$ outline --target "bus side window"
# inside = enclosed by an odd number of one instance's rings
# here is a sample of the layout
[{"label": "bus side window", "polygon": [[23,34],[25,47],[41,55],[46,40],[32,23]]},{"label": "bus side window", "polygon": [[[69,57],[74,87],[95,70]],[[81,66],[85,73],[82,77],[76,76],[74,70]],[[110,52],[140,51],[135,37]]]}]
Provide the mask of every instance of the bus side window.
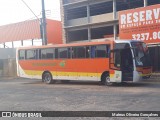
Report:
[{"label": "bus side window", "polygon": [[58,48],[55,48],[55,58],[58,59]]},{"label": "bus side window", "polygon": [[106,57],[109,57],[110,55],[110,46],[108,45],[109,46],[105,46],[107,47],[106,52]]},{"label": "bus side window", "polygon": [[41,57],[41,59],[45,59],[46,57],[46,49],[41,49],[40,59]]},{"label": "bus side window", "polygon": [[71,56],[72,54],[72,48],[68,48],[68,52],[67,50],[68,54],[68,57],[69,59],[73,57]]},{"label": "bus side window", "polygon": [[91,58],[95,58],[96,54],[96,46],[91,46],[91,51],[90,55],[91,53]]},{"label": "bus side window", "polygon": [[85,58],[85,47],[81,46],[83,47],[77,47],[76,50],[76,58]]},{"label": "bus side window", "polygon": [[48,49],[43,49],[39,50],[39,54],[41,55],[39,55],[40,59],[51,59],[55,58],[54,49],[52,48],[46,48]]},{"label": "bus side window", "polygon": [[19,53],[19,60],[24,60],[25,58],[25,50],[20,50]]},{"label": "bus side window", "polygon": [[68,49],[66,48],[59,48],[58,50],[59,58],[64,58],[62,59],[67,58],[68,58]]},{"label": "bus side window", "polygon": [[86,58],[90,58],[90,47],[88,46],[86,46]]},{"label": "bus side window", "polygon": [[38,51],[36,50],[27,50],[26,53],[26,59],[38,59]]},{"label": "bus side window", "polygon": [[97,46],[96,47],[96,57],[99,58],[104,58],[108,56],[107,45],[99,45]]},{"label": "bus side window", "polygon": [[38,56],[38,51],[40,50],[36,49],[35,52],[35,59],[39,59]]},{"label": "bus side window", "polygon": [[55,54],[54,53],[54,49],[52,48],[49,48],[45,49],[41,49],[40,53],[39,51],[40,55],[40,58],[43,59],[53,59]]},{"label": "bus side window", "polygon": [[53,48],[50,48],[46,49],[46,59],[52,59],[56,56],[54,56],[55,54],[54,53],[54,49]]},{"label": "bus side window", "polygon": [[72,50],[72,57],[73,59],[76,58],[76,54],[77,50],[76,47],[73,47]]},{"label": "bus side window", "polygon": [[74,55],[74,48],[70,48],[71,53],[71,57],[73,60],[75,56]]},{"label": "bus side window", "polygon": [[40,60],[41,58],[41,49],[39,49],[39,54],[38,55]]}]

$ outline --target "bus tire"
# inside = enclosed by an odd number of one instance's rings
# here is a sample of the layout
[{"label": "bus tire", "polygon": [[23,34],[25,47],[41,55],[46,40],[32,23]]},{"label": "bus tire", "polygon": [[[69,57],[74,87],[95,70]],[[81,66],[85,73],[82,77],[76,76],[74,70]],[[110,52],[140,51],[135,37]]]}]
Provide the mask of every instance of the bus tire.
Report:
[{"label": "bus tire", "polygon": [[53,82],[52,76],[50,72],[45,72],[42,77],[42,81],[48,84],[54,83]]},{"label": "bus tire", "polygon": [[102,75],[101,81],[102,85],[108,86],[112,85],[112,82],[110,82],[110,77],[108,73],[106,73]]}]

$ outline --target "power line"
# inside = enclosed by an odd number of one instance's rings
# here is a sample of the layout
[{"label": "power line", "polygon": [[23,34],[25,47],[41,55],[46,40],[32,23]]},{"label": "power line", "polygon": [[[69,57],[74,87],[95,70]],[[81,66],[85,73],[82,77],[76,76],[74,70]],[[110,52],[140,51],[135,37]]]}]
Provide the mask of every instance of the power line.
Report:
[{"label": "power line", "polygon": [[[23,21],[25,21],[34,20],[35,18],[36,17],[32,17],[30,18],[29,18]],[[38,16],[42,16],[41,15],[42,14],[37,15],[36,19]]]},{"label": "power line", "polygon": [[41,22],[39,18],[38,17],[28,5],[24,0],[21,0],[32,13],[39,21],[40,22]]}]

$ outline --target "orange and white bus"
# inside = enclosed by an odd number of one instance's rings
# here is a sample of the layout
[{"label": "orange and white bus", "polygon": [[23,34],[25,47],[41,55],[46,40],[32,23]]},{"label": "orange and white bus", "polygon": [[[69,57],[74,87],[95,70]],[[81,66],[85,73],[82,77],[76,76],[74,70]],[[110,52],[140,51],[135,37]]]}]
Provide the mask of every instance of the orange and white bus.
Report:
[{"label": "orange and white bus", "polygon": [[17,48],[17,72],[18,76],[27,78],[31,78],[42,79],[42,81],[49,84],[57,80],[85,80],[100,81],[105,85],[110,85],[111,83],[130,82],[137,82],[145,78],[149,78],[151,74],[152,70],[148,48],[144,42],[131,40],[130,41],[124,40],[118,40],[114,41],[92,42],[82,43],[64,44],[56,45],[52,45],[21,48]]}]

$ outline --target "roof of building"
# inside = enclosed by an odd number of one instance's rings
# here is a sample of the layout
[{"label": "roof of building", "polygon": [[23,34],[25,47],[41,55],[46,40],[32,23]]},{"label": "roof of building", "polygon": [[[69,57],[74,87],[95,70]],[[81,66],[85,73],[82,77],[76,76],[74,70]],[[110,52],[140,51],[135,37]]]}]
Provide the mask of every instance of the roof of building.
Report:
[{"label": "roof of building", "polygon": [[12,41],[24,40],[31,39],[37,39],[41,38],[40,35],[40,25],[39,20],[28,20],[30,21],[25,21],[17,23],[1,26],[0,27],[0,43]]}]

